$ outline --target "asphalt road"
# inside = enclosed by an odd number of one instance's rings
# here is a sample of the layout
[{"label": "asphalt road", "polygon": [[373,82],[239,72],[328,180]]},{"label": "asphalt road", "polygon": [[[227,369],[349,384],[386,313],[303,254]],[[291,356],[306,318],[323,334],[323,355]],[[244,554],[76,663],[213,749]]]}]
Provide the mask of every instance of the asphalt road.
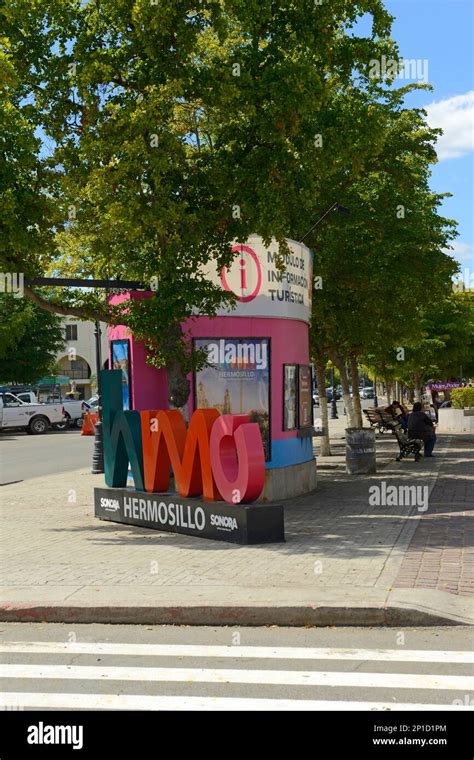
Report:
[{"label": "asphalt road", "polygon": [[23,432],[0,432],[0,485],[25,480],[44,475],[55,474],[86,467],[92,462],[93,436],[81,436],[79,430],[68,430],[66,431],[49,431],[43,435],[30,435]]},{"label": "asphalt road", "polygon": [[457,711],[474,707],[474,686],[472,655],[473,629],[464,627],[394,629],[330,628],[241,628],[35,624],[4,624],[0,625],[0,649],[2,653],[0,707],[8,709],[47,709],[236,710],[328,710],[447,709]]}]

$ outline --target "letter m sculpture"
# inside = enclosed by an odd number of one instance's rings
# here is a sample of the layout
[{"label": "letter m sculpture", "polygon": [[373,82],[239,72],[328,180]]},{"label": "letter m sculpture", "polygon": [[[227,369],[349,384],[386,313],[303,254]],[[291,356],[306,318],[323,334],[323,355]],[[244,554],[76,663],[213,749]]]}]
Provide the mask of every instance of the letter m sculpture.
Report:
[{"label": "letter m sculpture", "polygon": [[110,487],[123,487],[127,485],[128,468],[129,462],[136,490],[144,491],[141,425],[139,411],[123,411],[122,380],[122,370],[101,371],[102,408],[105,482]]}]

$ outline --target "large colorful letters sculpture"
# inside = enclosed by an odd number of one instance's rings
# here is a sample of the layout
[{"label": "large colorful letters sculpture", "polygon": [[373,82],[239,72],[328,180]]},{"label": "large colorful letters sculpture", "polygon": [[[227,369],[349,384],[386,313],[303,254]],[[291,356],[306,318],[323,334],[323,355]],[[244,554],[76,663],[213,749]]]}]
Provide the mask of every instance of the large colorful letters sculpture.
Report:
[{"label": "large colorful letters sculpture", "polygon": [[194,496],[203,494],[205,499],[212,501],[220,498],[213,478],[209,445],[209,438],[213,424],[220,415],[217,409],[204,409],[194,412],[188,429],[181,413],[177,410],[165,411],[145,411],[140,413],[141,419],[145,490],[152,492],[163,492],[169,489],[170,466],[173,470],[177,491],[184,496]]},{"label": "large colorful letters sculpture", "polygon": [[203,495],[206,501],[226,500],[229,504],[247,503],[258,498],[265,484],[265,465],[263,445],[258,424],[249,422],[249,415],[221,415],[217,409],[198,409],[193,413],[188,429],[181,413],[176,410],[123,411],[121,370],[101,371],[103,406],[104,466],[106,484],[110,487],[126,487],[129,463],[137,491],[164,492],[169,489],[170,467],[173,471],[177,492],[184,497]]}]

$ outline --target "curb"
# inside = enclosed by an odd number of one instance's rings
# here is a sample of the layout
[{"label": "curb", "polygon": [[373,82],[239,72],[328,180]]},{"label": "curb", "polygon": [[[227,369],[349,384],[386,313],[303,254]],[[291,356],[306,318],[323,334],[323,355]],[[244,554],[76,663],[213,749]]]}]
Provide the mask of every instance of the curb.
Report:
[{"label": "curb", "polygon": [[184,606],[126,607],[89,606],[85,607],[33,605],[5,605],[0,608],[0,622],[51,623],[77,623],[158,625],[231,626],[236,625],[247,626],[318,627],[337,626],[341,627],[396,626],[425,626],[474,625],[474,621],[462,615],[443,613],[439,611],[402,606],[377,607],[305,605],[291,606],[269,606],[259,605],[247,606],[213,605],[209,606],[189,605]]}]

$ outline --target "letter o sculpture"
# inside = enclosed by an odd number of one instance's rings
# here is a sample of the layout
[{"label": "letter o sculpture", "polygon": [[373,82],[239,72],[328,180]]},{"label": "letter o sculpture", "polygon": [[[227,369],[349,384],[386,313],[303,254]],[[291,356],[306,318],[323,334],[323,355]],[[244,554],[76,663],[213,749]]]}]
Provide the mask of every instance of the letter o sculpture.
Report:
[{"label": "letter o sculpture", "polygon": [[249,422],[249,415],[222,415],[216,419],[211,430],[210,441],[210,454],[215,484],[223,499],[229,503],[246,503],[256,500],[262,492],[265,482],[265,459],[260,429],[257,423]]}]

